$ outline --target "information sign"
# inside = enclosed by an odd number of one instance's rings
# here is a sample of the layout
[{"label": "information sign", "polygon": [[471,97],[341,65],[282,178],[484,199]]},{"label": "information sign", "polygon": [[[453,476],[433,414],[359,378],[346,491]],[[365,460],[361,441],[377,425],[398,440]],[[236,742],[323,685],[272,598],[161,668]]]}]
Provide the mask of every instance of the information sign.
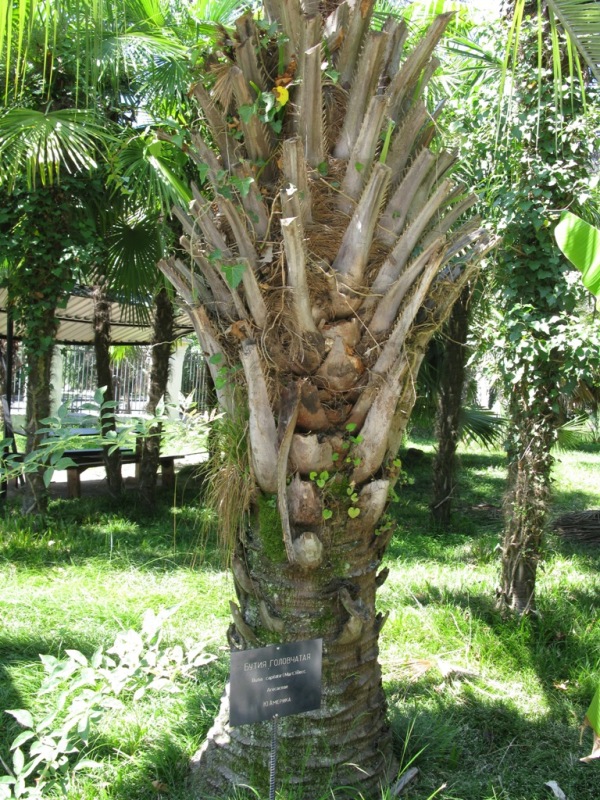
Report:
[{"label": "information sign", "polygon": [[321,702],[322,638],[269,646],[262,648],[231,652],[230,723],[233,727],[318,709]]}]

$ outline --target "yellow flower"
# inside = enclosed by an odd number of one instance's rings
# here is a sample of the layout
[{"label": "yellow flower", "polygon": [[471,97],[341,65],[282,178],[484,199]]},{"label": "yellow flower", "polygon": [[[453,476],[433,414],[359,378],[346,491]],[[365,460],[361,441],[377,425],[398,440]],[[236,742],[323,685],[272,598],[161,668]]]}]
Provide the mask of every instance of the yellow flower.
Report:
[{"label": "yellow flower", "polygon": [[281,107],[285,105],[288,101],[289,97],[289,92],[287,88],[283,86],[274,86],[273,92],[275,95],[278,106]]}]

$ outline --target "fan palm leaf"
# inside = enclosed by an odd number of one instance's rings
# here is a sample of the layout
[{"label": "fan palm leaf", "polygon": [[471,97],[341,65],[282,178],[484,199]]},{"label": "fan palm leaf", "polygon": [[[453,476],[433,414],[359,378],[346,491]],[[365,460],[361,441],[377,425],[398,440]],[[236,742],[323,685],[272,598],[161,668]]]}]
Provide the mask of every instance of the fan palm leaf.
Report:
[{"label": "fan palm leaf", "polygon": [[584,414],[578,416],[573,419],[566,422],[557,429],[557,440],[554,448],[561,451],[576,449],[582,442],[590,441],[594,438],[588,415]]},{"label": "fan palm leaf", "polygon": [[151,132],[146,131],[130,138],[116,154],[113,166],[114,170],[113,182],[118,183],[135,201],[142,202],[148,207],[153,207],[168,211],[173,204],[187,205],[192,198],[188,185],[182,176],[184,157],[180,149],[168,142],[157,140]]},{"label": "fan palm leaf", "polygon": [[140,287],[150,287],[162,282],[157,269],[157,263],[163,255],[163,244],[161,236],[161,228],[155,216],[142,212],[121,217],[109,228],[106,239],[108,258],[105,274],[108,286],[114,291],[118,291],[120,298],[135,306],[138,314],[143,310],[139,307],[140,301]]},{"label": "fan palm leaf", "polygon": [[507,421],[505,417],[495,414],[493,411],[476,406],[470,406],[461,408],[460,425],[460,438],[464,441],[470,441],[488,448],[497,447],[505,435],[505,430]]},{"label": "fan palm leaf", "polygon": [[23,108],[12,108],[0,117],[0,184],[5,183],[12,186],[17,178],[25,175],[28,185],[35,185],[38,178],[45,185],[57,181],[61,168],[71,173],[94,169],[100,152],[112,138],[105,125],[100,125],[95,114],[84,110],[68,109],[46,112]]},{"label": "fan palm leaf", "polygon": [[28,64],[37,52],[47,54],[42,67],[44,85],[50,85],[54,75],[54,61],[60,49],[62,58],[66,50],[74,62],[79,102],[89,102],[89,96],[98,91],[102,81],[110,81],[114,89],[119,89],[123,78],[151,64],[154,59],[185,59],[191,47],[196,46],[199,37],[214,40],[220,33],[219,26],[231,24],[234,17],[253,4],[230,0],[199,0],[189,6],[164,0],[125,0],[121,3],[113,3],[106,0],[19,0],[18,4],[7,0],[0,0],[0,61],[4,84],[4,100],[21,97],[25,87]]}]

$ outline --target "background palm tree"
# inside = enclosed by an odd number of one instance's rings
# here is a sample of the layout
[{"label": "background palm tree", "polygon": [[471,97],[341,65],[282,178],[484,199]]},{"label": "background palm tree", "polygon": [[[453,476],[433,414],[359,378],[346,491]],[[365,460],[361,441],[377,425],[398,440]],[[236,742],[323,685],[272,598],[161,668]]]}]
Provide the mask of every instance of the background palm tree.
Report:
[{"label": "background palm tree", "polygon": [[[36,2],[1,6],[0,47],[5,110],[0,115],[0,190],[20,199],[23,213],[3,222],[8,241],[35,230],[32,248],[4,248],[11,285],[17,326],[29,320],[25,345],[30,372],[29,449],[37,448],[39,421],[49,415],[50,365],[55,331],[54,310],[76,280],[98,280],[125,299],[147,302],[157,282],[156,262],[161,252],[155,249],[148,265],[149,243],[156,241],[160,214],[186,190],[180,176],[182,160],[177,147],[158,141],[152,131],[152,113],[184,119],[186,91],[197,55],[189,47],[198,44],[198,36],[214,35],[237,4],[227,0],[199,3],[193,8],[147,0],[122,4],[54,1],[40,9]],[[26,507],[39,511],[46,503],[42,476],[33,475]],[[65,210],[60,220],[52,220],[30,208],[33,198],[43,199],[45,192],[50,203]],[[59,229],[63,237],[53,243],[54,253],[45,260],[36,257]],[[36,292],[18,290],[27,286],[21,275],[33,276]],[[118,465],[109,470],[112,488],[118,488]],[[193,15],[213,13],[213,22]],[[103,385],[110,385],[110,370],[105,370]],[[24,226],[28,213],[36,218]],[[70,202],[80,213],[69,213]]]}]

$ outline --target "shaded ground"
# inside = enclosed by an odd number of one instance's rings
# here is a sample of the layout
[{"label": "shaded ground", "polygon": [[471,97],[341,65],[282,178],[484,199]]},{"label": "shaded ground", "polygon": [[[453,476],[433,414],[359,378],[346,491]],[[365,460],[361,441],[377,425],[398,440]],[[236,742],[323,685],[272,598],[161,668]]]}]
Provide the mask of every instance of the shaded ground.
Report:
[{"label": "shaded ground", "polygon": [[[94,467],[85,470],[80,475],[82,497],[98,497],[109,494],[104,467]],[[67,474],[65,470],[55,471],[49,490],[51,499],[68,499],[67,482]],[[122,466],[123,485],[125,491],[137,488],[136,469],[136,464],[126,464]],[[191,454],[175,461],[176,476],[181,470],[202,462],[205,456],[201,454]],[[9,499],[19,497],[23,490],[21,486],[15,486],[15,481],[9,481],[8,494]],[[159,469],[158,485],[161,486],[161,478]]]}]

